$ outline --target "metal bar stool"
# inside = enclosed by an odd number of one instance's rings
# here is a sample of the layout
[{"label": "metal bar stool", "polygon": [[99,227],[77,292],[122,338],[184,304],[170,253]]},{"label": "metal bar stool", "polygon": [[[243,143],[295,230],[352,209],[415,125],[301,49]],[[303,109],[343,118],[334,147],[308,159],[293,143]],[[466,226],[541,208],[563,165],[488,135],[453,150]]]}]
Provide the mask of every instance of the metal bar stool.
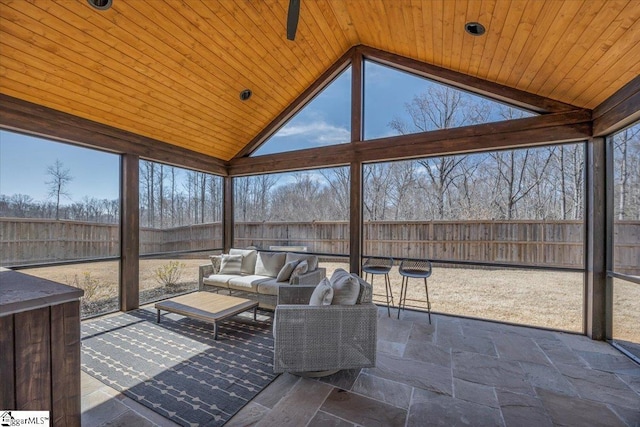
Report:
[{"label": "metal bar stool", "polygon": [[376,258],[368,257],[363,265],[362,269],[365,274],[364,280],[367,281],[367,276],[371,274],[371,284],[373,287],[373,275],[380,274],[384,275],[385,281],[386,300],[388,311],[388,315],[390,318],[390,303],[393,305],[393,294],[389,277],[389,273],[393,265],[393,258]]},{"label": "metal bar stool", "polygon": [[424,282],[427,302],[427,307],[429,319],[429,324],[431,324],[431,320],[430,305],[427,282],[427,278],[431,276],[432,270],[431,262],[427,260],[410,260],[404,259],[399,266],[399,272],[402,277],[402,282],[401,286],[400,299],[398,309],[398,320],[400,316],[400,310],[406,308],[406,298],[409,278],[423,278]]}]

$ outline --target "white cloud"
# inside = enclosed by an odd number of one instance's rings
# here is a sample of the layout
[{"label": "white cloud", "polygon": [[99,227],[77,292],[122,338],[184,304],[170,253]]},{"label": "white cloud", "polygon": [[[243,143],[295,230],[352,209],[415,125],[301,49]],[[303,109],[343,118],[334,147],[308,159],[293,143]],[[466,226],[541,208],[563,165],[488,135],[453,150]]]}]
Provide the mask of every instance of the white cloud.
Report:
[{"label": "white cloud", "polygon": [[305,140],[317,145],[322,146],[348,142],[350,138],[350,131],[346,128],[335,126],[324,121],[315,121],[309,123],[292,125],[286,126],[274,135],[274,138],[297,137]]}]

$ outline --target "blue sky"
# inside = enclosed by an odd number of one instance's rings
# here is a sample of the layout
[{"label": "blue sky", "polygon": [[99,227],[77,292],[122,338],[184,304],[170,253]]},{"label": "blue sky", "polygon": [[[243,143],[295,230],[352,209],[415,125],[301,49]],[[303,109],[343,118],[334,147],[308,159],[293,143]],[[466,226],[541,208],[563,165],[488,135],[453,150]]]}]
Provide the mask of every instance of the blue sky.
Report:
[{"label": "blue sky", "polygon": [[[53,142],[20,134],[0,130],[0,194],[10,196],[16,194],[27,194],[37,201],[47,200],[48,189],[46,183],[52,178],[46,173],[48,166],[53,165],[58,158],[64,167],[69,170],[73,179],[67,187],[73,201],[78,201],[86,197],[111,200],[119,197],[119,156],[112,154],[62,143]],[[67,204],[70,200],[63,200],[62,204]]]},{"label": "blue sky", "polygon": [[[48,166],[53,165],[58,158],[74,179],[68,186],[72,201],[78,201],[86,197],[113,199],[118,198],[119,156],[112,154],[4,131],[0,131],[0,195],[26,194],[38,201],[46,200],[48,191],[46,183],[50,178],[46,172]],[[345,143],[350,140],[350,108],[351,68],[349,67],[257,151],[257,155],[290,150]],[[405,107],[415,96],[428,90],[434,82],[368,61],[365,65],[364,107],[365,111],[365,139],[372,139],[397,134],[389,126],[389,122],[397,116],[410,121]]]}]

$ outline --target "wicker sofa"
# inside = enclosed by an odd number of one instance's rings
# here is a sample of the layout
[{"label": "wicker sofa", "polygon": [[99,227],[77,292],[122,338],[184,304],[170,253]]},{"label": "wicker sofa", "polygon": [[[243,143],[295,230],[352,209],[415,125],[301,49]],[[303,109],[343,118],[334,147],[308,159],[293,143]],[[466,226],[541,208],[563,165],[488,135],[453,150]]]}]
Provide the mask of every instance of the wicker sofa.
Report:
[{"label": "wicker sofa", "polygon": [[288,372],[314,376],[327,375],[343,369],[374,367],[376,363],[377,337],[377,306],[372,303],[372,286],[354,274],[361,285],[355,305],[309,305],[316,286],[294,286],[280,289],[277,306],[274,316],[274,373]]},{"label": "wicker sofa", "polygon": [[[281,287],[290,287],[296,285],[316,285],[326,276],[326,269],[318,266],[318,257],[314,255],[289,252],[259,251],[252,249],[230,249],[229,255],[242,255],[242,263],[241,270],[236,274],[226,274],[216,271],[215,262],[204,264],[199,267],[199,291],[226,291],[231,295],[236,295],[258,300],[260,308],[275,309],[277,302],[277,296]],[[308,271],[301,274],[294,274],[285,281],[277,281],[278,273],[285,265],[296,261],[300,263],[305,260]]]}]

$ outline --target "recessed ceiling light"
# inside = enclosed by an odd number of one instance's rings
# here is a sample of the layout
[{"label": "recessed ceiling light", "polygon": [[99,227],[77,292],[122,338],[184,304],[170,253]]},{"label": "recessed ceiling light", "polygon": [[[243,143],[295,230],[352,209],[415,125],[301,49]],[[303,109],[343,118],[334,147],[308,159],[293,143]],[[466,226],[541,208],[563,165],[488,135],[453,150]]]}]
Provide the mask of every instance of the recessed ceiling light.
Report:
[{"label": "recessed ceiling light", "polygon": [[468,34],[475,36],[479,36],[483,35],[486,31],[485,27],[481,24],[477,22],[469,22],[465,24],[465,29]]},{"label": "recessed ceiling light", "polygon": [[95,8],[99,10],[105,10],[109,9],[112,5],[113,0],[87,0],[90,5]]},{"label": "recessed ceiling light", "polygon": [[250,89],[246,89],[242,91],[241,91],[239,96],[242,101],[246,101],[252,96],[252,92]]}]

